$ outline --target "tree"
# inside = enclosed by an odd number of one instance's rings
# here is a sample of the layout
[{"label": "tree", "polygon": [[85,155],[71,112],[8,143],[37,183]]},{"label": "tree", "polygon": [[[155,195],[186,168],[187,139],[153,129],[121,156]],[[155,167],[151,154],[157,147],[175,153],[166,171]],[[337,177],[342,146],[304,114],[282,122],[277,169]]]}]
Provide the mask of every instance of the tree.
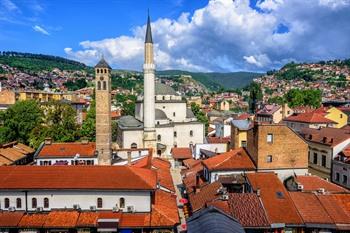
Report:
[{"label": "tree", "polygon": [[258,83],[254,82],[253,82],[249,85],[248,89],[250,93],[249,100],[250,111],[253,113],[255,113],[256,107],[256,105],[258,101],[262,100],[263,96],[262,92],[261,87]]},{"label": "tree", "polygon": [[82,125],[80,132],[80,134],[81,136],[86,138],[90,141],[95,141],[96,135],[95,127],[96,123],[96,112],[95,101],[94,99],[91,103],[89,111],[88,110],[86,118]]},{"label": "tree", "polygon": [[4,143],[17,140],[18,141],[25,144],[28,144],[30,140],[30,134],[33,129],[41,125],[43,121],[43,112],[38,103],[33,100],[28,101],[21,101],[17,102],[0,115],[2,126],[0,130],[0,143]]},{"label": "tree", "polygon": [[195,103],[191,103],[191,109],[194,114],[199,122],[201,122],[205,124],[205,134],[207,134],[209,125],[209,121],[207,117],[203,111],[201,110],[200,106]]},{"label": "tree", "polygon": [[130,95],[122,94],[117,93],[115,99],[116,99],[116,103],[115,105],[122,108],[122,115],[127,115],[134,116],[135,114],[135,108],[136,96],[129,94]]}]

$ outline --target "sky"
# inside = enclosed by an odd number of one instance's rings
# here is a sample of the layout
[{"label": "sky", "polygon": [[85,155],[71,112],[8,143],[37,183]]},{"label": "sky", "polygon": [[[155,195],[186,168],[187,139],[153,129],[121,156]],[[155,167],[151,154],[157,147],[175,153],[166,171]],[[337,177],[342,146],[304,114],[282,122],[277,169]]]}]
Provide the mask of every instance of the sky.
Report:
[{"label": "sky", "polygon": [[223,72],[234,71],[265,71],[279,68],[290,61],[301,62],[350,58],[350,0],[150,0],[0,0],[0,50],[38,53],[61,56],[91,65],[96,64],[102,54],[113,68],[138,70],[142,70],[145,27],[148,8],[151,16],[156,65],[158,70],[173,69],[208,72],[213,71]]}]

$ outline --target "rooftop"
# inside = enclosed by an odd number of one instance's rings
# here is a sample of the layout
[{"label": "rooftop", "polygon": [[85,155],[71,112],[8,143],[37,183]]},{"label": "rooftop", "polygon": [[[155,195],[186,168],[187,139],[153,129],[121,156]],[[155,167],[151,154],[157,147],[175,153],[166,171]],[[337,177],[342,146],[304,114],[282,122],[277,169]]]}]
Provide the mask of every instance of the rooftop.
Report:
[{"label": "rooftop", "polygon": [[49,158],[54,157],[52,158],[61,157],[74,157],[78,155],[80,156],[78,157],[95,157],[97,156],[96,151],[96,146],[94,142],[82,143],[70,142],[66,142],[64,143],[60,143],[44,144],[38,155],[38,158]]},{"label": "rooftop", "polygon": [[329,119],[328,119],[321,114],[314,112],[308,112],[304,113],[301,113],[297,115],[292,115],[282,120],[286,121],[299,122],[312,124],[316,124],[327,123],[325,124],[335,123],[335,122]]},{"label": "rooftop", "polygon": [[348,192],[348,190],[337,185],[321,178],[317,176],[312,175],[308,175],[306,176],[297,176],[295,177],[295,181],[300,184],[303,185],[303,191],[310,191],[310,192],[319,190],[321,188],[325,189],[326,192]]},{"label": "rooftop", "polygon": [[[26,189],[64,189],[111,190],[154,190],[156,187],[156,173],[152,170],[140,168],[124,166],[60,166],[59,168],[55,166],[2,166],[0,169],[0,189],[12,190],[17,189],[21,190]],[[30,180],[26,178],[30,176]],[[104,177],[104,179],[99,178]],[[134,182],[129,182],[131,180]]]},{"label": "rooftop", "polygon": [[190,148],[188,147],[173,147],[171,150],[172,157],[175,159],[188,159],[192,158],[192,153]]},{"label": "rooftop", "polygon": [[330,128],[326,127],[328,128],[313,129],[309,128],[304,128],[301,130],[301,134],[304,138],[304,139],[308,141],[322,144],[327,145],[331,147],[333,147],[345,141],[346,140],[350,139],[350,130],[335,128]]}]

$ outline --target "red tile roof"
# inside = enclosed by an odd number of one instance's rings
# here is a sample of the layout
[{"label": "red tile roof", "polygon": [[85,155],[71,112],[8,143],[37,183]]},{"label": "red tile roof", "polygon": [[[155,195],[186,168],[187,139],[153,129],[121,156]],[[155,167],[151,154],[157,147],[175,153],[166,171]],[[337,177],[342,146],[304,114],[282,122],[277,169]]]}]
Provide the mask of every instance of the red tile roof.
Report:
[{"label": "red tile roof", "polygon": [[348,139],[350,139],[350,130],[346,130],[337,128],[324,128],[318,129],[304,128],[301,130],[301,134],[304,139],[308,141],[326,145],[333,147],[343,142]]},{"label": "red tile roof", "polygon": [[221,143],[229,143],[231,141],[231,137],[207,137],[207,139],[208,143],[212,144]]},{"label": "red tile roof", "polygon": [[318,113],[314,112],[306,112],[308,113],[303,113],[296,115],[292,115],[288,117],[283,119],[285,121],[300,122],[305,123],[314,124],[327,123],[325,124],[335,123],[335,122],[331,120],[326,118],[322,115]]},{"label": "red tile roof", "polygon": [[174,195],[161,190],[157,190],[155,193],[155,203],[153,206],[151,215],[150,226],[156,227],[157,226],[173,226],[179,223],[180,221],[177,205],[176,198],[176,196]]},{"label": "red tile roof", "polygon": [[290,192],[290,195],[300,215],[305,223],[310,224],[332,224],[333,222],[327,212],[319,201],[317,197],[314,193],[292,192]]},{"label": "red tile roof", "polygon": [[282,106],[278,105],[272,104],[274,105],[265,105],[262,109],[257,112],[257,114],[265,115],[269,115],[273,114],[281,108],[281,107]]},{"label": "red tile roof", "polygon": [[38,155],[38,158],[59,157],[75,157],[78,153],[80,157],[96,157],[96,147],[94,142],[90,142],[85,144],[83,143],[68,142],[66,143],[53,143],[48,145],[44,145]]},{"label": "red tile roof", "polygon": [[173,181],[170,170],[171,165],[170,162],[164,160],[159,158],[153,158],[152,161],[152,169],[156,171],[157,175],[157,179],[160,185],[169,190],[172,192],[175,192],[175,189]]},{"label": "red tile roof", "polygon": [[171,153],[173,158],[176,159],[188,159],[192,158],[192,153],[190,148],[186,147],[175,147],[171,149]]},{"label": "red tile roof", "polygon": [[[0,189],[101,189],[124,190],[152,190],[156,188],[156,173],[149,169],[147,169],[125,166],[52,166],[0,166]],[[30,175],[30,179],[26,178]]]},{"label": "red tile roof", "polygon": [[348,226],[348,230],[350,230],[350,212],[347,211],[337,200],[333,195],[317,195],[317,197],[321,203],[323,207],[324,207],[331,218],[336,224],[349,224]]},{"label": "red tile roof", "polygon": [[241,114],[234,119],[238,120],[246,120],[250,118],[250,114],[246,113],[243,113]]},{"label": "red tile roof", "polygon": [[196,160],[192,158],[191,159],[187,159],[183,161],[184,165],[188,168],[191,168],[199,164],[201,164],[201,160]]},{"label": "red tile roof", "polygon": [[27,228],[41,228],[43,227],[48,215],[47,213],[28,213],[24,214],[20,222],[19,221],[18,227]]},{"label": "red tile roof", "polygon": [[276,174],[272,173],[264,173],[248,173],[247,175],[249,182],[252,186],[253,190],[256,191],[260,188],[260,196],[266,211],[268,219],[271,224],[276,223],[297,224],[302,224],[302,221],[295,207],[289,194],[282,183],[278,178]]},{"label": "red tile roof", "polygon": [[258,227],[260,228],[269,227],[270,225],[263,207],[261,202],[257,194],[251,193],[230,193],[228,202],[230,209],[231,215],[237,219],[241,223],[243,227],[248,228],[254,228]]},{"label": "red tile roof", "polygon": [[303,191],[316,191],[321,188],[323,188],[328,192],[347,192],[347,189],[341,187],[335,184],[325,180],[317,176],[309,175],[305,176],[296,176],[294,181],[302,185],[303,185]]},{"label": "red tile roof", "polygon": [[203,161],[203,165],[210,171],[216,171],[237,170],[255,170],[256,168],[254,164],[247,153],[243,148],[239,148],[222,154],[217,155]]},{"label": "red tile roof", "polygon": [[219,197],[217,191],[220,187],[222,187],[221,183],[217,182],[215,182],[210,184],[209,184],[202,187],[198,193],[193,193],[189,194],[189,198],[192,209],[193,212],[197,211],[204,207],[205,207],[206,203],[210,202],[214,200]]},{"label": "red tile roof", "polygon": [[14,212],[4,211],[0,211],[0,227],[16,227],[20,221],[24,213],[25,212],[18,211]]},{"label": "red tile roof", "polygon": [[73,228],[75,227],[79,216],[79,212],[77,211],[51,211],[47,216],[45,222],[43,226],[45,228]]}]

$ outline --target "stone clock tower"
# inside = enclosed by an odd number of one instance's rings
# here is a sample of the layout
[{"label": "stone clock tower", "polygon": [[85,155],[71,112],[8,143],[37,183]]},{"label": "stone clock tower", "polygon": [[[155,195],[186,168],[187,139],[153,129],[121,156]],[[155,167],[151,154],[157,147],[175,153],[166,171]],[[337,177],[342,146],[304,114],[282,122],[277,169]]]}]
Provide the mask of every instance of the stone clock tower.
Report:
[{"label": "stone clock tower", "polygon": [[103,58],[99,62],[95,67],[95,85],[96,89],[95,93],[96,97],[96,149],[98,153],[98,165],[111,165],[111,154],[112,156],[111,147],[112,143],[111,118],[111,78],[110,76],[111,68]]}]

